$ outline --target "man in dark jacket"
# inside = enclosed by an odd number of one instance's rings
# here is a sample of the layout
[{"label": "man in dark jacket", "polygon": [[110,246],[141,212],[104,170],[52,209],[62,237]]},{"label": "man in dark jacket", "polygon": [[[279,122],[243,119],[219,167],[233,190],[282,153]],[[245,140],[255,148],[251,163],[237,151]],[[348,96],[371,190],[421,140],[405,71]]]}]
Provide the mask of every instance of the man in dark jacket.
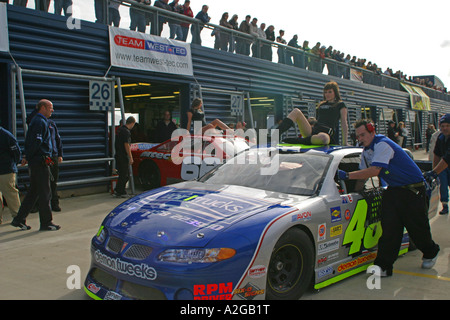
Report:
[{"label": "man in dark jacket", "polygon": [[449,210],[448,204],[449,200],[449,193],[448,189],[450,185],[450,171],[449,167],[450,161],[450,113],[442,116],[439,122],[440,133],[436,141],[436,145],[433,151],[434,155],[433,160],[433,170],[427,174],[435,179],[439,175],[440,183],[440,198],[443,208],[440,212],[441,216],[442,215],[448,214]]},{"label": "man in dark jacket", "polygon": [[[2,196],[4,197],[10,210],[13,219],[16,216],[21,204],[18,190],[16,186],[17,163],[20,162],[21,152],[16,139],[11,133],[0,126],[0,205],[2,200]],[[2,218],[3,210],[0,209],[0,225],[2,222]]]},{"label": "man in dark jacket", "polygon": [[[168,18],[163,16],[158,15],[158,16],[154,18],[157,20],[157,24],[153,23],[152,22],[151,29],[151,34],[161,36],[162,31],[163,29],[163,25],[168,22]],[[159,0],[155,1],[154,6],[168,11],[172,11],[172,7],[168,4],[168,0]],[[158,29],[155,29],[157,25]]]},{"label": "man in dark jacket", "polygon": [[[59,164],[62,162],[63,158],[62,141],[56,124],[52,119],[48,119],[52,145],[52,153],[51,157],[53,162],[53,165],[49,167],[51,175],[50,183],[51,189],[51,206],[52,210],[57,212],[61,211],[59,204],[59,198],[57,192],[57,184],[59,176]],[[36,107],[31,114],[26,118],[27,125],[30,125],[31,121],[38,112]],[[31,212],[33,213],[38,211],[38,200]]]},{"label": "man in dark jacket", "polygon": [[115,197],[126,197],[127,195],[125,188],[127,183],[129,179],[129,166],[133,164],[133,159],[130,146],[131,144],[131,130],[134,126],[136,122],[134,117],[131,116],[126,119],[126,123],[118,130],[115,142],[115,151],[116,167],[119,175],[117,184],[115,190]]},{"label": "man in dark jacket", "polygon": [[25,157],[22,161],[22,165],[28,162],[30,174],[30,187],[17,215],[11,223],[12,226],[17,227],[23,230],[28,230],[32,228],[26,224],[26,219],[39,195],[39,205],[40,231],[48,230],[49,231],[59,230],[61,226],[53,224],[52,219],[52,212],[50,204],[51,195],[50,180],[50,172],[49,165],[51,165],[52,145],[48,119],[54,111],[52,102],[44,99],[37,104],[37,113],[31,121],[25,140]]},{"label": "man in dark jacket", "polygon": [[163,120],[159,121],[157,125],[155,130],[157,135],[156,140],[158,142],[163,142],[167,140],[171,139],[172,134],[177,128],[175,124],[172,120],[171,112],[167,110],[164,112],[164,116]]},{"label": "man in dark jacket", "polygon": [[204,24],[209,22],[211,19],[207,13],[209,8],[207,5],[203,5],[201,11],[196,14],[195,19],[200,20],[200,23],[196,24],[193,24],[191,28],[192,38],[192,43],[200,45],[202,44],[200,33],[202,31]]}]

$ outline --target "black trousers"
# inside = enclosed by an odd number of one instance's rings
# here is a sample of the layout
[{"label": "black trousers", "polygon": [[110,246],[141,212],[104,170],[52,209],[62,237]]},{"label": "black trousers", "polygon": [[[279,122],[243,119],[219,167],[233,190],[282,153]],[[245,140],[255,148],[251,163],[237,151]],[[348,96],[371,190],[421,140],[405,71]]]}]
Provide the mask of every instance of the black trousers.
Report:
[{"label": "black trousers", "polygon": [[419,250],[422,251],[424,258],[429,259],[434,258],[439,251],[439,247],[432,239],[428,216],[428,199],[425,191],[425,187],[420,187],[413,190],[400,187],[389,187],[383,194],[381,219],[382,235],[378,244],[378,253],[374,263],[384,270],[392,271],[394,263],[398,256],[403,236],[404,227],[406,228],[410,237]]},{"label": "black trousers", "polygon": [[25,222],[26,219],[39,196],[38,203],[40,223],[41,227],[47,227],[52,221],[52,213],[50,203],[51,197],[50,178],[50,174],[48,166],[42,163],[39,164],[34,164],[29,166],[30,178],[30,185],[27,194],[22,202],[18,213],[15,219],[18,222]]},{"label": "black trousers", "polygon": [[116,185],[115,191],[116,193],[121,195],[126,193],[125,187],[129,179],[129,161],[127,157],[116,157],[116,168],[118,172],[119,178],[118,176],[118,181]]},{"label": "black trousers", "polygon": [[57,184],[59,176],[59,168],[58,157],[56,156],[57,157],[52,157],[53,162],[54,162],[53,166],[50,167],[50,171],[52,176],[52,179],[50,179],[51,195],[51,205],[54,206],[59,205],[59,200],[57,192]]}]

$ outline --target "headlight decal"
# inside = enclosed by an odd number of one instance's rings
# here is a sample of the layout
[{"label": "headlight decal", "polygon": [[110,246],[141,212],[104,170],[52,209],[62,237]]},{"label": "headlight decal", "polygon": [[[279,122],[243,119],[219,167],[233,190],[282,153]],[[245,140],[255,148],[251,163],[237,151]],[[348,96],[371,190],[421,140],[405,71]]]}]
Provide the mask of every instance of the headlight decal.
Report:
[{"label": "headlight decal", "polygon": [[168,249],[163,252],[158,256],[158,260],[163,262],[186,263],[211,263],[221,261],[232,258],[236,253],[235,249],[227,248],[198,249],[195,248],[191,249]]}]

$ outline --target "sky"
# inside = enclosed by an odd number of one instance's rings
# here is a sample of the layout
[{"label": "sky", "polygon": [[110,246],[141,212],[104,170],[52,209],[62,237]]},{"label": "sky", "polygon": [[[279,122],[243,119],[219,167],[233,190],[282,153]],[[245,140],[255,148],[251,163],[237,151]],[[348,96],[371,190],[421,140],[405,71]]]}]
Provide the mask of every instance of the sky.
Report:
[{"label": "sky", "polygon": [[[258,25],[263,22],[267,25],[274,25],[276,34],[280,28],[285,30],[285,38],[288,42],[294,34],[298,35],[300,45],[305,40],[309,41],[311,48],[317,41],[327,47],[331,45],[337,50],[375,63],[384,70],[389,67],[395,71],[400,70],[408,76],[437,75],[450,89],[450,21],[449,17],[450,5],[449,0],[379,0],[375,1],[359,0],[323,0],[317,1],[287,0],[282,1],[264,0],[191,0],[191,7],[195,14],[200,11],[203,4],[208,5],[211,23],[218,24],[223,12],[228,12],[230,16],[238,14],[240,23],[247,14],[258,19]],[[74,0],[74,16],[91,21],[95,20],[93,0]],[[128,8],[121,6],[120,11],[122,17],[120,27],[129,28]],[[212,46],[213,38],[207,30],[202,35],[203,43],[208,46]],[[34,0],[28,0],[28,6],[34,9]],[[163,32],[163,37],[168,31],[168,25]],[[53,13],[53,0],[49,11]]]}]

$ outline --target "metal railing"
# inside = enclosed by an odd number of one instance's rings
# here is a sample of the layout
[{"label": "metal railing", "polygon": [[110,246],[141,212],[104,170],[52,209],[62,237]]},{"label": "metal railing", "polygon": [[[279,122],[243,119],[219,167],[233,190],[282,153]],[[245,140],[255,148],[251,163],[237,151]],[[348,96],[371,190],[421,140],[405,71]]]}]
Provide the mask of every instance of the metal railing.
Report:
[{"label": "metal railing", "polygon": [[[326,65],[328,71],[328,75],[346,79],[350,79],[350,74],[352,69],[360,73],[362,76],[361,82],[377,86],[384,87],[401,91],[401,79],[355,66],[348,63],[338,61],[334,59],[324,58],[306,51],[302,49],[293,47],[261,38],[219,25],[208,22],[204,23],[197,19],[156,7],[153,5],[145,5],[132,0],[110,0],[110,2],[118,2],[127,7],[131,7],[146,14],[146,18],[151,26],[150,33],[156,35],[162,34],[160,29],[166,23],[185,23],[190,24],[191,43],[199,45],[204,45],[201,36],[202,31],[209,30],[215,34],[216,40],[221,36],[227,39],[228,44],[221,47],[226,48],[228,52],[233,52],[242,53],[239,47],[243,47],[245,55],[252,55],[252,57],[265,59],[273,62],[274,53],[275,48],[278,56],[278,62],[314,72],[323,73]],[[450,101],[450,94],[439,91],[413,82],[412,84],[421,88],[430,97],[446,101]],[[102,18],[104,24],[108,24],[109,18],[108,1],[104,0],[102,8],[98,7],[104,12],[98,15]],[[220,45],[212,45],[216,48],[220,49]]]},{"label": "metal railing", "polygon": [[[117,84],[121,116],[125,124],[125,113],[121,85],[121,79],[114,77],[100,77],[77,74],[44,71],[40,70],[23,69],[16,64],[11,70],[11,76],[12,84],[11,88],[12,104],[12,129],[14,135],[17,136],[17,121],[16,117],[17,113],[16,106],[17,103],[16,98],[17,94],[16,90],[19,89],[19,95],[24,136],[26,136],[27,131],[26,114],[26,107],[23,80],[23,74],[28,74],[64,78],[81,79],[79,80],[109,81]],[[114,171],[115,167],[115,148],[113,147],[111,151],[112,157],[87,159],[67,160],[59,164],[63,166],[68,165],[91,164],[101,162],[111,162],[111,166]],[[64,186],[86,184],[101,182],[107,182],[116,179],[115,175],[104,177],[100,177],[63,181],[57,182],[57,186]],[[129,166],[130,177],[129,181],[132,194],[135,194],[135,187],[132,166]],[[115,120],[115,112],[114,106],[107,111],[111,113],[111,122],[114,127]],[[111,128],[111,145],[115,147],[115,137],[114,130]],[[18,168],[27,168],[27,164]],[[17,80],[17,88],[16,87],[16,78]]]}]

